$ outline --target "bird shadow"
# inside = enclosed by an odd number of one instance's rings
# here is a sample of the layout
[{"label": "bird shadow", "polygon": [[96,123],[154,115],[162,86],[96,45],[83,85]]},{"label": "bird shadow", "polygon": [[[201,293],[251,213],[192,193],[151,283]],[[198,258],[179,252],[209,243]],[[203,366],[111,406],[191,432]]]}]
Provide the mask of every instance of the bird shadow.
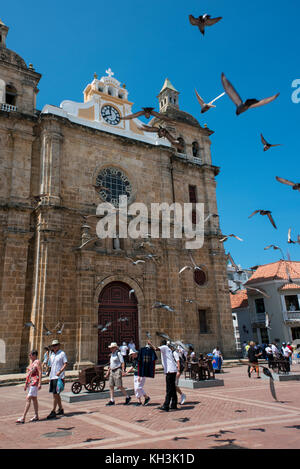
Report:
[{"label": "bird shadow", "polygon": [[292,426],[285,426],[285,428],[296,428],[294,429],[300,430],[300,425],[294,425]]},{"label": "bird shadow", "polygon": [[242,410],[238,409],[238,410],[233,411],[237,413],[248,412],[246,410]]},{"label": "bird shadow", "polygon": [[188,440],[188,438],[186,437],[174,437],[173,440],[176,441],[181,439]]},{"label": "bird shadow", "polygon": [[141,423],[149,421],[146,419],[140,419],[135,421],[138,423]]},{"label": "bird shadow", "polygon": [[252,428],[249,430],[253,431],[257,431],[263,432],[267,431],[263,428]]},{"label": "bird shadow", "polygon": [[105,438],[89,438],[84,441],[85,442],[90,442],[103,440]]},{"label": "bird shadow", "polygon": [[76,427],[57,427],[57,430],[60,430],[69,431],[75,428]]},{"label": "bird shadow", "polygon": [[182,418],[174,419],[172,419],[181,423],[184,423],[190,421],[190,419],[186,417]]}]

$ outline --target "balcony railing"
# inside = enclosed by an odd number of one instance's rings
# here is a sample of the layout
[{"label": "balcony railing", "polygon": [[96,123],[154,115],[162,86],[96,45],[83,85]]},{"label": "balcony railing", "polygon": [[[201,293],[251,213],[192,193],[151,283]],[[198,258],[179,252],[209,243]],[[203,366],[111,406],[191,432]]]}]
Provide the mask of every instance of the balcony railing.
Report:
[{"label": "balcony railing", "polygon": [[252,325],[256,325],[257,327],[262,326],[264,326],[266,321],[266,314],[265,312],[263,313],[256,313],[253,317],[252,315],[251,321]]},{"label": "balcony railing", "polygon": [[283,312],[284,320],[287,321],[293,321],[297,322],[298,320],[300,323],[300,310],[295,310],[297,311],[285,311]]},{"label": "balcony railing", "polygon": [[17,107],[9,104],[3,103],[1,105],[0,103],[0,108],[3,112],[4,111],[8,112],[17,111]]}]

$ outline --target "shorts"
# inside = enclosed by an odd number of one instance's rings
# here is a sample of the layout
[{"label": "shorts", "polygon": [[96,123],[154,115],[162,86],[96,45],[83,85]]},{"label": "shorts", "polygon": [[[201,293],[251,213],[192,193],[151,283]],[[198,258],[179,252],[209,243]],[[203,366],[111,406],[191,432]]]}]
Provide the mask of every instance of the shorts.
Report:
[{"label": "shorts", "polygon": [[37,397],[38,391],[38,386],[29,386],[29,388],[28,392],[27,397]]},{"label": "shorts", "polygon": [[109,379],[109,386],[112,387],[116,386],[117,387],[122,387],[122,370],[123,369],[119,368],[115,370],[110,370]]},{"label": "shorts", "polygon": [[144,377],[140,377],[135,375],[134,378],[134,387],[135,395],[137,399],[141,398],[141,397],[146,395],[146,393],[143,388],[145,383],[146,378]]},{"label": "shorts", "polygon": [[179,376],[177,374],[176,377],[175,383],[178,388],[179,382],[179,378],[180,380],[181,372]]},{"label": "shorts", "polygon": [[[49,388],[49,392],[55,394],[60,394],[58,393],[57,392],[57,385],[58,379],[51,379],[50,382]],[[62,380],[64,384],[64,379],[62,379]]]}]

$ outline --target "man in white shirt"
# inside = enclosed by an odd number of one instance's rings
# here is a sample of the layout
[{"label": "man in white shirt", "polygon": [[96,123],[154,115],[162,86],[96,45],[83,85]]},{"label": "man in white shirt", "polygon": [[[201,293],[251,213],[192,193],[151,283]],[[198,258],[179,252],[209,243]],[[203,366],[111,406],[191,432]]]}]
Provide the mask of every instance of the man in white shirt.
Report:
[{"label": "man in white shirt", "polygon": [[[51,419],[56,418],[57,415],[64,415],[64,409],[63,411],[60,395],[57,389],[58,380],[59,378],[64,382],[65,373],[64,372],[67,366],[67,357],[64,351],[60,350],[60,344],[58,340],[53,340],[51,346],[52,352],[49,358],[51,370],[49,378],[50,380],[49,392],[53,394],[53,409],[47,417],[47,419]],[[58,411],[56,414],[56,408],[58,405]]]},{"label": "man in white shirt", "polygon": [[122,393],[126,398],[125,405],[128,405],[131,400],[131,398],[127,393],[123,385],[122,380],[122,376],[125,376],[125,368],[124,359],[118,347],[117,343],[113,342],[107,347],[111,350],[110,359],[110,364],[107,372],[105,376],[106,379],[109,378],[110,397],[110,401],[105,405],[110,406],[115,405],[114,396],[114,387],[116,386]]},{"label": "man in white shirt", "polygon": [[122,346],[119,347],[119,348],[124,360],[125,369],[126,371],[126,367],[128,355],[127,354],[129,349],[125,341],[124,343],[123,341]]},{"label": "man in white shirt", "polygon": [[161,351],[161,359],[164,370],[166,377],[166,394],[164,404],[158,409],[165,411],[169,411],[169,407],[170,408],[177,411],[177,402],[176,381],[176,377],[178,370],[177,365],[172,352],[171,348],[166,344],[166,340],[163,340],[160,347],[154,347],[150,341],[148,341],[149,346],[151,347],[156,351]]},{"label": "man in white shirt", "polygon": [[288,348],[285,342],[283,342],[282,345],[282,352],[284,359],[286,363],[285,366],[285,370],[286,372],[290,372],[290,357],[292,354],[292,353],[289,347]]},{"label": "man in white shirt", "polygon": [[133,337],[129,343],[128,342],[128,347],[129,351],[132,350],[136,351],[134,350],[136,350],[136,346],[134,342]]}]

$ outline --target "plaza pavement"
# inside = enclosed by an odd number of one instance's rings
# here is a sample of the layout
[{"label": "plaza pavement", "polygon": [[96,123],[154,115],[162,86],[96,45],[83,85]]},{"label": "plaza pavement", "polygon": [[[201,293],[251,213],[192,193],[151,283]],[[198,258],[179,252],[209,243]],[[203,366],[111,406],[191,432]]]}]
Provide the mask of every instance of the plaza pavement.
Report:
[{"label": "plaza pavement", "polygon": [[[270,449],[300,449],[300,381],[275,382],[278,402],[274,401],[269,390],[269,379],[248,378],[246,366],[226,368],[217,377],[224,380],[224,386],[197,390],[185,389],[187,400],[178,411],[163,412],[157,409],[163,402],[165,391],[165,376],[159,372],[154,379],[147,379],[145,388],[152,399],[147,407],[134,407],[135,396],[127,407],[123,405],[124,397],[116,398],[116,406],[106,407],[106,399],[71,404],[64,402],[65,415],[54,420],[45,420],[52,406],[52,397],[49,393],[46,383],[39,392],[39,406],[40,422],[29,423],[29,419],[33,416],[33,407],[29,411],[25,425],[16,425],[14,421],[22,415],[25,403],[24,385],[0,386],[0,449],[104,449],[108,450],[129,449],[207,449],[221,448]],[[133,377],[129,376],[124,379],[125,387],[133,388]],[[300,365],[293,365],[292,371],[300,371]],[[71,382],[67,382],[65,391],[70,391]]]}]

